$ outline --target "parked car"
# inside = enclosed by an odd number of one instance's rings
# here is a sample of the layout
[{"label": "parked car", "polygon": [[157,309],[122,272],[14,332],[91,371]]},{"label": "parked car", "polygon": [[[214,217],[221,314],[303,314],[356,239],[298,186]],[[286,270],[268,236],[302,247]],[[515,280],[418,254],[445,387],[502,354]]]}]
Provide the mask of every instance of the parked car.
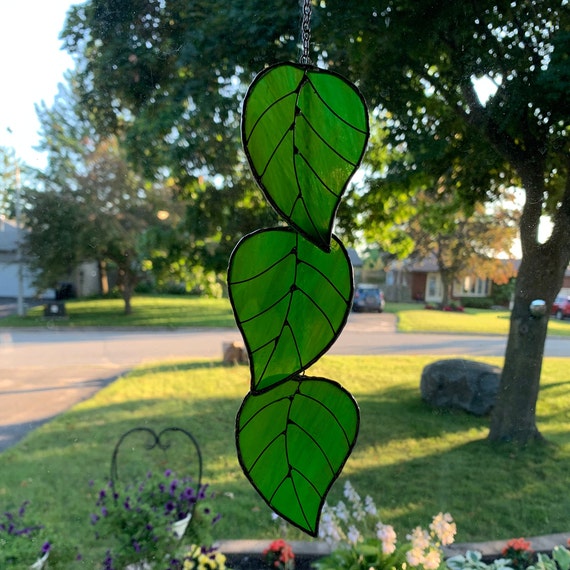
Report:
[{"label": "parked car", "polygon": [[552,306],[551,314],[560,320],[566,318],[570,318],[570,296],[558,296],[555,300]]},{"label": "parked car", "polygon": [[377,285],[371,284],[360,284],[355,287],[355,289],[352,309],[356,312],[365,311],[375,311],[381,313],[385,307],[385,303],[384,294]]}]

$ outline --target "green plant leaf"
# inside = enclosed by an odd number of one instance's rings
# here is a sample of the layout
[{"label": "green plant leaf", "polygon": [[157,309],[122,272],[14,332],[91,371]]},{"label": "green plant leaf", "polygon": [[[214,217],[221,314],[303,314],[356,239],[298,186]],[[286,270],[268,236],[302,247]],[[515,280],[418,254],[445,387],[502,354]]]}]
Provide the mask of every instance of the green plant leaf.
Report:
[{"label": "green plant leaf", "polygon": [[352,395],[335,382],[322,378],[297,376],[261,394],[248,394],[238,412],[236,420],[236,441],[239,461],[246,476],[271,508],[282,517],[312,536],[317,536],[319,516],[328,491],[340,473],[355,444],[359,426],[359,408]]},{"label": "green plant leaf", "polygon": [[230,258],[228,273],[228,286],[230,299],[238,326],[241,330],[249,357],[251,373],[251,391],[262,391],[309,367],[332,345],[340,333],[348,317],[353,293],[352,267],[346,250],[339,240],[334,236],[330,253],[325,253],[290,228],[261,229],[243,238],[237,245]]},{"label": "green plant leaf", "polygon": [[311,66],[288,63],[281,63],[263,70],[251,84],[244,100],[242,123],[242,141],[253,174],[268,200],[285,220],[316,245],[327,252],[329,248],[335,214],[346,186],[362,160],[369,134],[368,115],[365,101],[355,86],[338,74]]}]

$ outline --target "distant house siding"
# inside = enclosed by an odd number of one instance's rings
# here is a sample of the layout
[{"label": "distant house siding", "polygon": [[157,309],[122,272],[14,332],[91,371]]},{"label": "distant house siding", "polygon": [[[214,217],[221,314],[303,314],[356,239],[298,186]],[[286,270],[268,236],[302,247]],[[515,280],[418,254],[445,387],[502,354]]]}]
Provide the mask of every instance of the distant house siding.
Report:
[{"label": "distant house siding", "polygon": [[[3,261],[5,262],[0,262],[0,297],[6,297],[13,298],[18,297],[19,293],[18,270],[18,265],[15,263]],[[31,277],[25,269],[23,272],[23,293],[24,297],[33,297],[37,294],[36,290],[32,285]]]}]

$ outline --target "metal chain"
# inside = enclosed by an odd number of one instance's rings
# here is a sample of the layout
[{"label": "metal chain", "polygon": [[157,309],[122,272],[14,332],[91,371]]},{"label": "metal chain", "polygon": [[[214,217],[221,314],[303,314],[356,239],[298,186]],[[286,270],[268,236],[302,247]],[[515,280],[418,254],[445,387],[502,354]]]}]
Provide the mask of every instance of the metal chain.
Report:
[{"label": "metal chain", "polygon": [[311,30],[310,25],[312,10],[311,0],[300,0],[302,5],[302,17],[301,30],[302,50],[302,54],[300,58],[300,63],[308,65],[312,63],[310,57],[310,44]]}]

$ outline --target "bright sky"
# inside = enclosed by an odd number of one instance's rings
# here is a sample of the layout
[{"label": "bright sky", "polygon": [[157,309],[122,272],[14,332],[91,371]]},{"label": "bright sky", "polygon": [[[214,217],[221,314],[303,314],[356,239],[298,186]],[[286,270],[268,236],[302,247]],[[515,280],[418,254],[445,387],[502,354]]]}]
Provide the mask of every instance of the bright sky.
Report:
[{"label": "bright sky", "polygon": [[[35,167],[45,167],[46,161],[43,155],[33,150],[39,140],[38,132],[39,124],[35,111],[34,104],[45,101],[48,106],[52,105],[58,84],[63,81],[63,72],[73,67],[72,58],[61,49],[62,43],[58,38],[64,25],[66,13],[72,4],[80,4],[81,0],[0,0],[0,74],[2,81],[0,92],[0,146],[14,148],[17,156],[21,161]],[[8,128],[12,130],[12,134],[8,133]]]}]

